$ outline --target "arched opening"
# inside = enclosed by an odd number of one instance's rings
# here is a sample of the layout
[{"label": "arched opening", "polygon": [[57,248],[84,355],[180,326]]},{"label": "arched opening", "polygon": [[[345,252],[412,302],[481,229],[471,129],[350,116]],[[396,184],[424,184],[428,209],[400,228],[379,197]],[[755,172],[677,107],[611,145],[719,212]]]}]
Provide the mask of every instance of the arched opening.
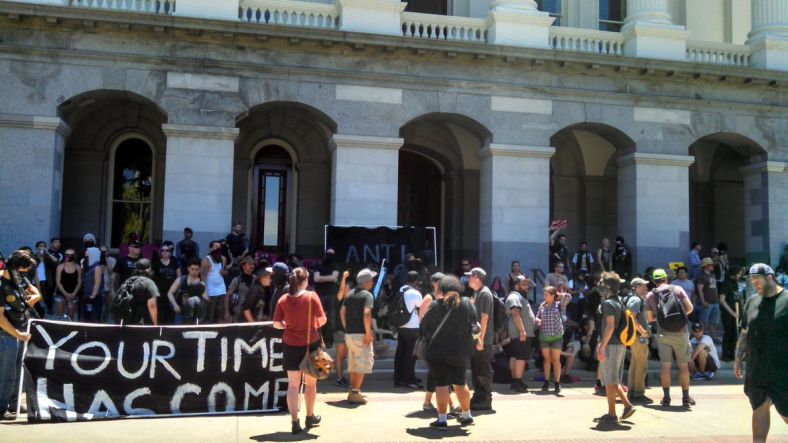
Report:
[{"label": "arched opening", "polygon": [[617,163],[619,156],[634,151],[634,143],[624,134],[614,128],[602,124],[584,123],[565,128],[555,134],[551,139],[551,145],[557,149],[550,162],[551,175],[550,188],[550,220],[568,220],[567,228],[561,232],[567,236],[567,247],[572,254],[584,240],[588,242],[590,251],[597,251],[603,238],[608,238],[612,243],[619,231],[618,222],[618,168]]},{"label": "arched opening", "polygon": [[404,125],[399,131],[404,143],[399,155],[398,223],[402,225],[433,226],[437,228],[438,265],[452,270],[463,258],[479,258],[479,218],[467,215],[480,213],[480,164],[477,153],[491,139],[491,134],[484,126],[469,118],[458,114],[435,113],[418,117]]},{"label": "arched opening", "polygon": [[[707,256],[712,248],[724,242],[731,262],[744,263],[758,253],[768,250],[768,238],[763,231],[764,207],[753,194],[759,194],[766,186],[760,176],[746,172],[746,166],[765,161],[767,153],[757,143],[742,135],[730,133],[718,133],[702,137],[690,146],[689,153],[697,159],[690,169],[690,231],[691,241],[700,243],[703,248],[702,254]],[[751,204],[759,207],[748,209]]]},{"label": "arched opening", "polygon": [[336,130],[336,123],[323,112],[305,104],[292,102],[270,102],[251,108],[236,120],[240,133],[235,150],[233,205],[233,220],[246,221],[253,247],[275,253],[297,252],[308,258],[322,257],[323,239],[323,226],[330,222],[331,160],[328,144]]},{"label": "arched opening", "polygon": [[84,233],[90,232],[96,235],[99,242],[113,249],[128,240],[130,234],[135,232],[142,242],[155,243],[161,240],[162,231],[164,176],[166,149],[166,139],[161,128],[168,118],[161,108],[146,98],[128,91],[112,90],[98,90],[81,94],[65,101],[58,107],[59,115],[73,129],[65,144],[64,159],[61,235],[65,246],[79,246]]}]

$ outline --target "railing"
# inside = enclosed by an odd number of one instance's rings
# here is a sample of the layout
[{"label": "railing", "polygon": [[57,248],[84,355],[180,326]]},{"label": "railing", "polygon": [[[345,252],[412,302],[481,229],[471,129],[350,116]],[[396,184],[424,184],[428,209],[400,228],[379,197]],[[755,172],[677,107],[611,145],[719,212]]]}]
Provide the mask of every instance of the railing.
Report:
[{"label": "railing", "polygon": [[339,12],[336,4],[325,4],[299,1],[279,0],[240,0],[239,11],[239,20],[248,22],[287,26],[304,27],[328,29],[337,29],[339,24]]},{"label": "railing", "polygon": [[170,15],[175,12],[176,4],[176,0],[67,0],[68,5],[74,7],[95,8],[144,13],[148,13]]},{"label": "railing", "polygon": [[750,47],[746,45],[698,41],[687,41],[687,60],[696,63],[746,67],[750,65]]},{"label": "railing", "polygon": [[417,13],[403,12],[401,20],[403,36],[416,38],[483,43],[487,42],[487,27],[486,20],[471,18]]},{"label": "railing", "polygon": [[561,50],[592,53],[603,55],[622,56],[625,39],[621,33],[601,31],[589,29],[558,27],[550,27],[550,46],[556,50]]}]

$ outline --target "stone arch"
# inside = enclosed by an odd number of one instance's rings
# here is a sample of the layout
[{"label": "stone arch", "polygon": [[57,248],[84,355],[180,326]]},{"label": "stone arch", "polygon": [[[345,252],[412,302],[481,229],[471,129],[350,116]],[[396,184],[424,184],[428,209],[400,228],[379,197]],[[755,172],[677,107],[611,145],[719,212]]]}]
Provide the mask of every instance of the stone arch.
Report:
[{"label": "stone arch", "polygon": [[96,234],[100,241],[110,247],[118,247],[111,240],[112,205],[110,196],[114,149],[125,139],[136,138],[149,145],[153,153],[153,174],[152,179],[150,241],[161,240],[162,228],[166,140],[161,125],[167,121],[168,116],[159,105],[147,98],[129,91],[104,89],[84,92],[62,102],[57,109],[59,116],[73,129],[65,143],[61,232],[64,242],[76,246],[80,244],[82,235],[87,231]]}]

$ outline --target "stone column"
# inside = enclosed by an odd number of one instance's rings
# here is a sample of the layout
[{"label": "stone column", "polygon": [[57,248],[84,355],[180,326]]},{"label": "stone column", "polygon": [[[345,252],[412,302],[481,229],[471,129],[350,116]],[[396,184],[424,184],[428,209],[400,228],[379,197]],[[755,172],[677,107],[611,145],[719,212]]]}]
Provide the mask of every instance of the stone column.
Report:
[{"label": "stone column", "polygon": [[164,191],[163,226],[163,238],[181,239],[184,226],[190,226],[194,231],[194,240],[200,244],[202,253],[206,252],[210,241],[224,237],[230,231],[232,220],[234,151],[234,142],[240,132],[238,128],[173,124],[163,124],[162,129],[167,138]]},{"label": "stone column", "polygon": [[229,20],[237,21],[239,13],[238,2],[209,0],[177,0],[177,7],[173,15],[198,18]]},{"label": "stone column", "polygon": [[618,230],[632,250],[633,258],[632,273],[641,271],[648,266],[666,267],[671,261],[683,261],[689,249],[689,167],[694,161],[694,157],[690,156],[644,153],[635,153],[624,156],[618,160]]},{"label": "stone column", "polygon": [[34,246],[35,241],[42,240],[49,242],[49,238],[60,235],[63,166],[65,142],[70,133],[70,128],[59,118],[12,114],[0,114],[0,201],[3,205],[0,213],[0,249],[6,256],[22,245]]},{"label": "stone column", "polygon": [[684,26],[673,25],[669,12],[668,0],[627,0],[627,9],[628,15],[621,31],[625,38],[624,52],[626,56],[682,61],[686,60],[686,42],[690,34]]},{"label": "stone column", "polygon": [[365,226],[395,226],[397,222],[398,177],[399,148],[403,145],[405,139],[368,136],[334,134],[329,147],[332,153],[331,192],[331,224],[336,225]]},{"label": "stone column", "polygon": [[340,30],[345,31],[402,36],[402,20],[401,15],[408,3],[397,0],[335,0],[339,8]]},{"label": "stone column", "polygon": [[788,163],[782,162],[768,161],[741,168],[744,178],[745,250],[748,263],[760,261],[776,264],[785,244],[788,231],[788,195],[784,192],[788,184]]},{"label": "stone column", "polygon": [[548,12],[539,11],[535,0],[496,0],[491,3],[490,10],[487,20],[488,24],[488,40],[490,44],[526,47],[543,48],[550,48],[549,37],[549,29],[556,18],[550,16]]},{"label": "stone column", "polygon": [[751,46],[752,53],[751,58],[752,64],[756,67],[775,70],[788,71],[788,2],[784,0],[752,0],[752,29],[747,44]]},{"label": "stone column", "polygon": [[479,152],[481,162],[480,181],[480,253],[483,267],[487,270],[491,280],[493,275],[506,275],[512,260],[520,260],[524,273],[529,273],[531,268],[547,269],[549,239],[550,159],[555,152],[555,148],[517,145],[490,144]]}]

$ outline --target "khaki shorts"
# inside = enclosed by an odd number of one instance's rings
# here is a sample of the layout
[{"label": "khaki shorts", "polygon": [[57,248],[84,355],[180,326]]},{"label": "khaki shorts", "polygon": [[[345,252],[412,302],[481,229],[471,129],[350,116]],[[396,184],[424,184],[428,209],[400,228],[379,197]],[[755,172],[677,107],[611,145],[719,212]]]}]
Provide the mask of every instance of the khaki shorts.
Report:
[{"label": "khaki shorts", "polygon": [[671,363],[675,358],[676,364],[688,363],[691,355],[691,347],[688,334],[684,332],[664,332],[659,334],[657,339],[659,358],[662,363]]},{"label": "khaki shorts", "polygon": [[345,342],[348,349],[348,372],[367,374],[372,373],[374,358],[373,344],[363,345],[364,338],[364,334],[345,334]]},{"label": "khaki shorts", "polygon": [[626,352],[626,347],[622,345],[607,345],[605,348],[605,360],[599,364],[601,384],[604,386],[621,384],[623,380],[623,371]]}]

